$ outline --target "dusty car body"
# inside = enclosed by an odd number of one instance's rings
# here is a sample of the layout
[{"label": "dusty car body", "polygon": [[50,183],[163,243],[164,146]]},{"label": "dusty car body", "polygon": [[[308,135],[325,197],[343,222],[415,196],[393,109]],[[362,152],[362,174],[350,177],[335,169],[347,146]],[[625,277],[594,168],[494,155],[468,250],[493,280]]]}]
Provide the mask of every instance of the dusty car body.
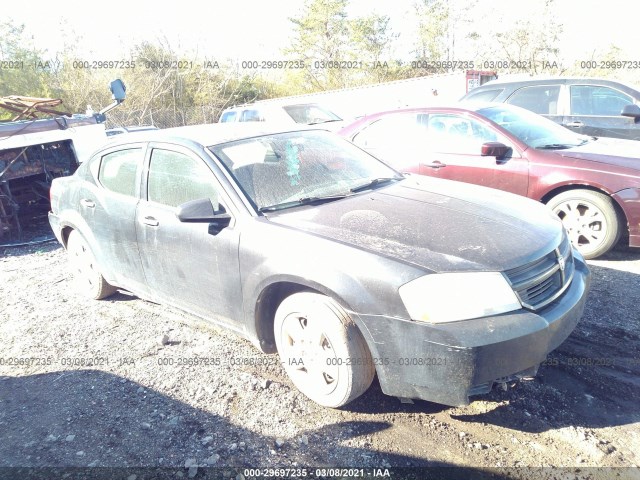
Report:
[{"label": "dusty car body", "polygon": [[377,113],[365,117],[340,130],[341,135],[400,170],[445,179],[467,182],[516,193],[548,204],[563,220],[573,243],[586,258],[595,258],[608,252],[621,238],[632,247],[640,247],[640,152],[635,141],[577,135],[540,116],[510,105],[463,103],[450,107],[404,109]]},{"label": "dusty car body", "polygon": [[538,364],[572,332],[583,311],[591,277],[582,256],[572,248],[559,220],[545,207],[526,198],[476,186],[415,176],[408,179],[335,134],[324,131],[272,131],[261,127],[208,125],[131,135],[95,154],[73,176],[53,181],[50,223],[59,241],[67,248],[81,290],[94,298],[104,298],[120,287],[145,298],[171,305],[230,328],[253,342],[262,352],[279,352],[283,366],[296,386],[317,403],[333,407],[344,405],[365,392],[376,373],[385,394],[455,405],[467,404],[470,396],[489,391],[495,382],[535,374]]}]

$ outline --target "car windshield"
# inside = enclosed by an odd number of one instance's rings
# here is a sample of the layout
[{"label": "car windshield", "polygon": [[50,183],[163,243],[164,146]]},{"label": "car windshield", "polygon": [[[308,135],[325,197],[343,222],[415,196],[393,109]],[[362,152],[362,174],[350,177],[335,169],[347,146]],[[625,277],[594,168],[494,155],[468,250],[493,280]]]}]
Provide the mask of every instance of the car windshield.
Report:
[{"label": "car windshield", "polygon": [[590,141],[590,137],[574,133],[560,125],[539,115],[517,107],[492,106],[477,110],[478,113],[499,125],[530,147],[538,149],[564,149],[582,145]]},{"label": "car windshield", "polygon": [[319,124],[329,122],[339,121],[342,119],[328,110],[318,105],[312,104],[301,104],[299,105],[291,105],[283,107],[289,116],[291,116],[296,123],[312,125],[315,124]]},{"label": "car windshield", "polygon": [[305,131],[278,134],[246,139],[209,147],[210,151],[219,158],[258,211],[272,211],[322,201],[330,201],[362,191],[379,187],[404,178],[399,173],[347,141],[331,133],[323,131]]}]

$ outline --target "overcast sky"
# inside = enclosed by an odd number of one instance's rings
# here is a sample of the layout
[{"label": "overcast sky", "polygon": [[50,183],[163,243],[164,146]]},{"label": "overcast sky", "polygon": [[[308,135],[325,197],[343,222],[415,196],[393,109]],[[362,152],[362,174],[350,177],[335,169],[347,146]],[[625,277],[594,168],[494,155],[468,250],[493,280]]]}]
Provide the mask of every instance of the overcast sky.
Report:
[{"label": "overcast sky", "polygon": [[[86,1],[74,0],[55,2],[48,0],[30,0],[27,8],[14,8],[3,15],[23,24],[38,48],[46,49],[51,57],[64,49],[64,42],[72,40],[70,32],[80,37],[83,53],[93,59],[118,60],[128,57],[130,46],[145,40],[167,39],[174,50],[197,51],[200,57],[243,60],[281,58],[280,50],[286,46],[291,27],[288,18],[299,13],[303,5],[303,0],[237,0],[233,1],[205,0],[182,0],[165,4],[149,0],[91,3],[90,9]],[[599,48],[605,50],[611,43],[615,44],[636,55],[640,39],[637,16],[632,10],[638,0],[557,0],[559,21],[564,24],[563,51],[575,60],[588,59],[586,55]],[[411,6],[414,0],[351,0],[350,14],[361,15],[374,11],[391,16],[392,31],[400,34],[399,42],[400,56],[410,49],[415,26],[411,14]],[[502,4],[506,12],[520,10],[524,4],[513,0],[492,0],[492,4]],[[491,19],[486,17],[479,20],[484,28],[491,28]],[[639,58],[624,58],[623,60],[639,60]]]}]

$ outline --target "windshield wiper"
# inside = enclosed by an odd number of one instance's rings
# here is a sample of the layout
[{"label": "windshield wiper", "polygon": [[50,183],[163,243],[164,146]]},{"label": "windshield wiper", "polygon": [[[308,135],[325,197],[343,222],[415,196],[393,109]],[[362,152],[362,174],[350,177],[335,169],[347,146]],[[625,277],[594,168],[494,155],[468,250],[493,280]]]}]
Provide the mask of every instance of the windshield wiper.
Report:
[{"label": "windshield wiper", "polygon": [[567,144],[547,144],[545,145],[537,146],[534,148],[539,149],[549,149],[553,150],[560,149],[565,149],[572,148],[579,145]]},{"label": "windshield wiper", "polygon": [[259,212],[270,212],[293,207],[297,206],[317,204],[325,203],[344,198],[351,194],[335,194],[337,195],[316,196],[302,197],[296,200],[284,202],[259,208]]},{"label": "windshield wiper", "polygon": [[358,192],[384,184],[389,182],[403,179],[405,177],[380,177],[371,180],[361,185],[351,188],[350,191],[354,193]]}]

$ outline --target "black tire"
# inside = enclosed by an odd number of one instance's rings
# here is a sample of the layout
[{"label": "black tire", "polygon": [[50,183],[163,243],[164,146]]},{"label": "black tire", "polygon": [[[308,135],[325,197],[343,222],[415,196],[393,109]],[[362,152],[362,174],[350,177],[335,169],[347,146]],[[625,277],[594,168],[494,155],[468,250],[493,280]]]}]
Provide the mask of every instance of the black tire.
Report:
[{"label": "black tire", "polygon": [[309,292],[300,292],[292,295],[283,300],[275,313],[274,328],[276,344],[285,369],[294,385],[304,394],[319,405],[335,408],[345,405],[364,393],[372,383],[375,373],[375,368],[366,343],[355,323],[343,308],[331,298],[320,294]]},{"label": "black tire", "polygon": [[75,230],[70,233],[67,243],[67,252],[69,257],[69,261],[74,275],[74,282],[77,289],[83,295],[96,300],[105,298],[115,293],[118,289],[107,282],[102,275],[86,240]]},{"label": "black tire", "polygon": [[561,219],[573,244],[587,260],[601,256],[613,248],[620,237],[621,231],[621,222],[611,199],[605,194],[591,190],[579,189],[573,189],[561,193],[552,198],[547,204]]}]

